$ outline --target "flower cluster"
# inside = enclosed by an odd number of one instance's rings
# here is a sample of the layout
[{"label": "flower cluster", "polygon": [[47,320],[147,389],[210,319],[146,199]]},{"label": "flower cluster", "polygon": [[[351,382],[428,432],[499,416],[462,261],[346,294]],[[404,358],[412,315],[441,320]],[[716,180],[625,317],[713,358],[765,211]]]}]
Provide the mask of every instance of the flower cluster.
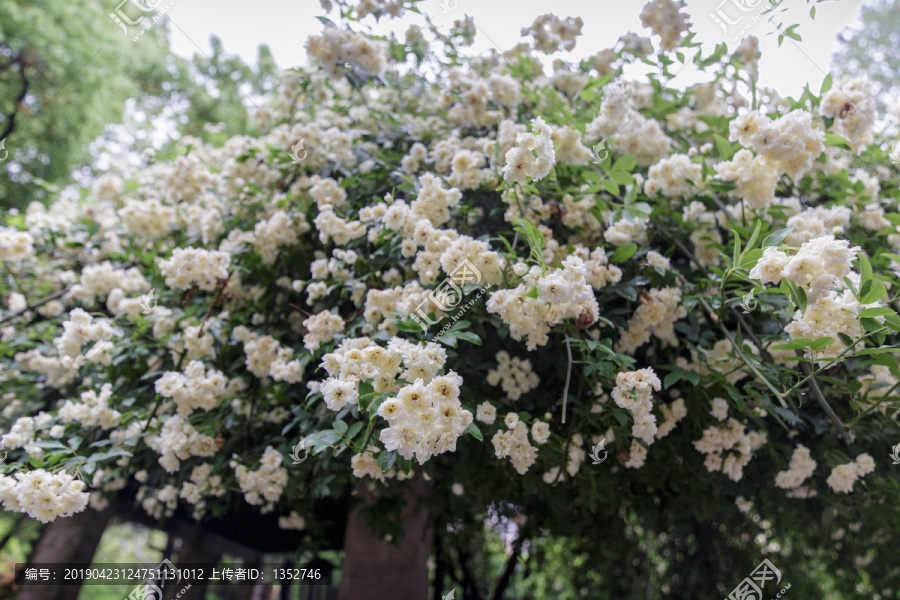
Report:
[{"label": "flower cluster", "polygon": [[222,372],[212,368],[205,370],[202,362],[195,360],[188,364],[183,373],[176,371],[165,372],[155,383],[155,390],[163,397],[173,399],[181,416],[187,418],[194,410],[201,409],[208,412],[214,408],[234,390],[228,387],[228,380]]},{"label": "flower cluster", "polygon": [[809,449],[802,445],[798,445],[791,457],[788,470],[779,472],[775,478],[775,486],[790,490],[794,490],[800,487],[813,473],[817,465],[816,461],[811,458]]},{"label": "flower cluster", "polygon": [[524,475],[535,462],[537,455],[537,449],[530,444],[528,437],[528,428],[525,423],[518,420],[518,416],[514,413],[510,413],[505,420],[508,430],[504,431],[498,431],[491,439],[497,459],[509,457],[514,468],[520,475]]},{"label": "flower cluster", "polygon": [[[80,308],[76,308],[69,312],[70,321],[62,322],[64,331],[62,335],[54,340],[59,356],[60,363],[63,368],[77,370],[88,360],[88,356],[95,362],[108,365],[111,359],[108,353],[112,345],[108,342],[113,336],[114,332],[107,319],[99,319],[95,321],[90,314]],[[98,342],[86,355],[82,355],[81,349],[84,344],[91,341]]]},{"label": "flower cluster", "polygon": [[93,389],[81,393],[81,402],[77,403],[67,399],[64,404],[59,408],[58,415],[63,422],[68,423],[75,421],[86,427],[99,427],[105,430],[115,427],[119,422],[121,415],[119,411],[109,408],[108,404],[112,394],[112,385],[108,383],[102,386],[99,396]]},{"label": "flower cluster", "polygon": [[632,432],[635,438],[643,440],[648,445],[652,444],[657,433],[656,418],[652,411],[652,391],[660,391],[661,383],[652,368],[646,368],[635,371],[619,373],[616,377],[616,386],[610,395],[619,407],[627,409],[632,413],[634,420]]},{"label": "flower cluster", "polygon": [[[598,320],[599,308],[591,286],[586,281],[586,271],[583,259],[571,254],[563,263],[562,267],[542,277],[540,267],[534,266],[525,275],[522,283],[512,290],[500,290],[492,294],[487,304],[488,312],[499,314],[502,320],[510,326],[510,334],[513,339],[520,340],[527,335],[527,349],[532,350],[549,342],[550,328],[569,318],[575,319],[579,327],[586,328]],[[536,297],[528,294],[530,290],[536,290]]]},{"label": "flower cluster", "polygon": [[870,144],[874,141],[872,132],[877,116],[877,109],[874,89],[866,74],[842,82],[824,94],[822,100],[819,111],[821,115],[834,119],[831,130],[835,133],[849,139],[851,152],[859,154]]},{"label": "flower cluster", "polygon": [[874,471],[875,467],[874,461],[870,455],[864,453],[859,455],[855,461],[837,466],[833,468],[826,482],[833,491],[837,493],[849,493],[853,491],[853,487],[856,480]]},{"label": "flower cluster", "polygon": [[262,505],[261,512],[266,513],[271,511],[280,497],[288,481],[288,474],[286,469],[282,466],[283,456],[271,446],[267,446],[260,460],[260,468],[255,471],[248,470],[246,466],[239,463],[236,455],[229,463],[234,470],[238,483],[246,501],[252,505]]},{"label": "flower cluster", "polygon": [[219,280],[227,278],[231,259],[230,253],[218,251],[212,251],[200,248],[189,247],[174,249],[171,258],[167,260],[159,259],[159,265],[160,273],[166,277],[165,282],[167,286],[178,289],[189,289],[195,285],[203,291],[213,291],[216,287]]},{"label": "flower cluster", "polygon": [[425,463],[431,457],[449,451],[455,451],[457,439],[472,422],[472,413],[463,409],[459,401],[459,389],[463,379],[451,370],[447,375],[435,377],[426,386],[420,378],[413,383],[400,389],[395,397],[387,400],[378,407],[378,415],[388,421],[389,427],[381,432],[379,438],[387,450],[397,450],[400,455],[409,460],[414,454],[420,465]]},{"label": "flower cluster", "polygon": [[495,355],[498,362],[497,368],[488,371],[487,379],[488,385],[495,386],[499,384],[510,399],[517,400],[524,394],[535,388],[539,384],[540,380],[537,374],[533,372],[530,360],[512,357],[505,351],[500,351]]},{"label": "flower cluster", "polygon": [[674,322],[687,316],[687,310],[680,306],[681,298],[681,289],[668,287],[652,289],[640,296],[640,305],[629,320],[627,328],[620,336],[616,348],[619,352],[630,354],[655,337],[665,345],[676,346],[677,340],[674,329]]},{"label": "flower cluster", "polygon": [[179,415],[173,415],[166,420],[158,434],[149,435],[145,439],[147,446],[161,455],[158,462],[167,472],[172,473],[176,472],[180,465],[180,460],[185,460],[193,456],[207,457],[214,455],[219,446],[215,438],[200,434],[191,424],[187,422]]},{"label": "flower cluster", "polygon": [[236,341],[243,342],[246,356],[246,367],[257,377],[271,377],[275,380],[296,383],[302,381],[303,375],[303,364],[298,360],[291,360],[293,353],[291,349],[283,347],[270,335],[260,336],[243,326],[238,326],[232,331],[232,335]]},{"label": "flower cluster", "polygon": [[683,33],[690,29],[689,15],[681,12],[682,5],[674,0],[652,0],[644,6],[640,15],[642,26],[651,28],[653,32],[661,38],[660,46],[663,50],[670,51],[676,48],[680,44]]},{"label": "flower cluster", "polygon": [[529,177],[534,181],[539,181],[548,175],[556,161],[551,130],[541,117],[537,117],[531,121],[533,133],[519,133],[516,137],[516,146],[505,153],[505,165],[502,172],[506,181],[522,184],[527,183]]},{"label": "flower cluster", "polygon": [[77,480],[66,472],[51,473],[43,469],[37,469],[26,473],[22,472],[16,473],[14,477],[0,474],[0,500],[5,510],[25,513],[43,523],[48,523],[59,517],[68,517],[83,510],[87,507],[90,495],[84,491],[85,485],[83,481]]},{"label": "flower cluster", "polygon": [[552,14],[545,14],[537,17],[530,27],[521,29],[521,36],[534,35],[534,48],[547,54],[551,54],[561,49],[571,52],[575,46],[575,38],[582,34],[583,20],[579,18],[571,18],[562,19]]},{"label": "flower cluster", "polygon": [[709,472],[723,472],[733,481],[740,481],[743,476],[743,469],[752,458],[752,454],[766,443],[768,437],[764,431],[759,432],[755,431],[745,432],[745,426],[735,419],[730,417],[723,427],[712,426],[704,430],[702,439],[692,442],[696,450],[706,455],[705,466]]},{"label": "flower cluster", "polygon": [[824,151],[824,132],[813,127],[811,116],[807,111],[797,109],[781,117],[774,121],[758,111],[752,111],[739,116],[730,122],[730,142],[739,141],[742,145],[750,147],[781,173],[786,173],[796,180],[812,169],[814,160]]},{"label": "flower cluster", "polygon": [[345,324],[341,317],[328,311],[323,311],[310,317],[303,322],[303,326],[307,328],[308,332],[303,338],[304,346],[311,352],[317,351],[322,343],[326,343],[332,341],[335,335],[343,331]]},{"label": "flower cluster", "polygon": [[27,232],[18,231],[11,228],[0,228],[0,259],[7,261],[20,260],[33,254],[34,250],[33,246],[34,240],[32,236]]},{"label": "flower cluster", "polygon": [[321,36],[311,36],[306,42],[306,50],[309,55],[317,60],[332,77],[339,78],[343,76],[345,64],[359,67],[371,76],[377,75],[385,66],[387,62],[387,45],[383,42],[375,41],[364,35],[332,26],[327,26]]}]

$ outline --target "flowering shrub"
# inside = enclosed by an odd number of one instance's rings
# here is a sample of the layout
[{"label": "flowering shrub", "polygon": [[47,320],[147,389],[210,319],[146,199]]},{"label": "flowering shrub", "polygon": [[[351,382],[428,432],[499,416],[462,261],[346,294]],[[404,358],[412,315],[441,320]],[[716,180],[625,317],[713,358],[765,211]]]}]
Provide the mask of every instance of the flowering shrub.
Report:
[{"label": "flowering shrub", "polygon": [[[522,33],[535,41],[466,60],[457,53],[475,34],[471,19],[457,20],[448,33],[430,24],[384,40],[329,22],[306,46],[317,66],[287,71],[270,108],[255,115],[265,133],[212,146],[194,138],[136,168],[109,172],[80,194],[6,217],[0,243],[6,273],[0,285],[0,364],[7,459],[0,482],[3,507],[45,520],[75,512],[112,501],[127,480],[144,509],[157,518],[185,505],[197,519],[224,514],[236,498],[281,516],[282,527],[322,532],[306,515],[315,502],[361,480],[378,483],[387,495],[421,473],[437,491],[465,490],[464,497],[434,494],[435,515],[465,524],[488,509],[528,516],[530,533],[621,530],[623,540],[634,539],[635,519],[648,531],[679,531],[706,518],[735,524],[739,548],[816,536],[797,514],[857,521],[866,510],[896,530],[897,519],[878,504],[899,482],[884,463],[891,443],[898,442],[896,334],[900,319],[891,307],[900,271],[900,191],[873,124],[872,92],[864,75],[789,99],[756,85],[757,40],[748,37],[732,55],[723,44],[708,56],[691,44],[686,16],[673,0],[653,0],[640,16],[654,38],[631,33],[577,65],[558,60],[546,75],[537,57],[574,47],[583,22],[544,15]],[[338,5],[345,22],[401,14],[404,4]],[[667,87],[673,65],[691,60],[710,80],[684,90]],[[645,82],[624,78],[623,67],[642,61],[660,69]],[[598,466],[586,463],[587,452],[604,438],[612,458]],[[881,559],[890,551],[866,523],[859,534]],[[455,308],[481,286],[491,287],[460,319]],[[286,462],[300,440],[313,454],[300,466]],[[654,489],[683,497],[664,501],[673,512],[660,516]],[[742,515],[761,513],[774,530]],[[451,278],[468,260],[467,280]],[[807,560],[835,560],[825,549]],[[442,72],[436,83],[423,66]],[[291,152],[303,141],[304,160]]]}]

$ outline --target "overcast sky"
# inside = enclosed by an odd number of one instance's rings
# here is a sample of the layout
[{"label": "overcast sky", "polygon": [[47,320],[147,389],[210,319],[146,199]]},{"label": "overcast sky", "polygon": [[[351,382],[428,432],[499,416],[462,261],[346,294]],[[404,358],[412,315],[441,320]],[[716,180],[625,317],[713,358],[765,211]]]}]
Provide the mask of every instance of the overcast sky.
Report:
[{"label": "overcast sky", "polygon": [[[798,97],[807,82],[816,93],[830,66],[830,57],[836,47],[836,34],[846,26],[856,23],[862,0],[830,0],[817,5],[816,20],[810,20],[808,0],[786,0],[776,22],[788,26],[798,22],[802,42],[786,39],[779,49],[775,24],[757,16],[766,0],[687,0],[686,9],[705,51],[711,52],[716,43],[726,41],[731,51],[737,46],[732,39],[742,31],[760,38],[762,54],[759,84],[776,88],[781,95]],[[246,62],[255,63],[257,46],[268,43],[279,66],[285,68],[307,64],[304,44],[308,36],[320,33],[323,25],[314,17],[324,14],[317,0],[260,0],[232,5],[216,0],[179,0],[168,12],[171,22],[173,48],[178,54],[189,56],[198,51],[209,52],[209,36],[214,33],[221,38],[227,51],[239,54]],[[473,49],[480,52],[494,46],[505,50],[522,40],[519,30],[531,24],[536,16],[552,12],[560,16],[580,16],[585,23],[574,52],[558,54],[568,60],[581,58],[613,45],[620,35],[629,30],[649,35],[641,26],[639,16],[644,0],[555,0],[551,2],[530,0],[424,0],[419,6],[440,26],[449,27],[455,19],[471,14],[480,30]],[[392,28],[400,37],[410,24],[422,24],[422,17],[412,14],[399,20],[383,19],[377,29],[380,34]],[[670,85],[679,87],[701,81],[686,69]],[[710,14],[724,21],[738,22],[725,33]],[[445,14],[441,2],[453,9]],[[363,22],[374,24],[374,18],[370,16]],[[756,8],[742,12],[740,6]]]}]

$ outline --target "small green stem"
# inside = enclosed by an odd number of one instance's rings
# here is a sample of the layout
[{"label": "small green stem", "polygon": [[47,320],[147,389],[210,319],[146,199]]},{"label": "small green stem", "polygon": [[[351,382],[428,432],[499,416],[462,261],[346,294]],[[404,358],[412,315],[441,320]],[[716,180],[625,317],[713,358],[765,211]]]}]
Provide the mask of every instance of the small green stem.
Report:
[{"label": "small green stem", "polygon": [[566,346],[568,358],[568,364],[564,392],[563,401],[562,418],[561,423],[566,424],[566,413],[568,392],[569,388],[573,361],[570,343],[570,339],[567,335],[566,340]]},{"label": "small green stem", "polygon": [[716,321],[719,327],[732,345],[732,349],[757,378],[772,392],[779,401],[783,408],[788,408],[783,396],[772,384],[769,380],[765,378],[753,364],[746,358],[733,337],[721,323],[712,308],[703,297],[698,296],[699,301],[701,302],[710,314]]}]

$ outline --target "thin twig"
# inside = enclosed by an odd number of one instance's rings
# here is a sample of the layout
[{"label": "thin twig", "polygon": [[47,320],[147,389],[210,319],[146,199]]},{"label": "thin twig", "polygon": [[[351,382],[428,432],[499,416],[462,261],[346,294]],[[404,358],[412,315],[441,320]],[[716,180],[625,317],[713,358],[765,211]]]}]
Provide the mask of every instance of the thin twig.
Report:
[{"label": "thin twig", "polygon": [[566,336],[566,344],[568,359],[568,363],[566,379],[564,390],[562,417],[562,424],[566,424],[566,415],[567,399],[568,393],[573,362],[570,344],[570,338]]},{"label": "thin twig", "polygon": [[845,425],[842,422],[831,407],[825,398],[814,376],[810,375],[811,368],[805,362],[801,364],[804,371],[810,378],[810,385],[814,395],[831,420],[838,428],[845,443],[849,445],[851,442],[848,432],[849,428]]},{"label": "thin twig", "polygon": [[27,312],[43,305],[66,294],[69,290],[69,288],[65,288],[31,304],[30,304],[25,308],[2,319],[0,319],[0,324],[7,322],[20,316]]}]

